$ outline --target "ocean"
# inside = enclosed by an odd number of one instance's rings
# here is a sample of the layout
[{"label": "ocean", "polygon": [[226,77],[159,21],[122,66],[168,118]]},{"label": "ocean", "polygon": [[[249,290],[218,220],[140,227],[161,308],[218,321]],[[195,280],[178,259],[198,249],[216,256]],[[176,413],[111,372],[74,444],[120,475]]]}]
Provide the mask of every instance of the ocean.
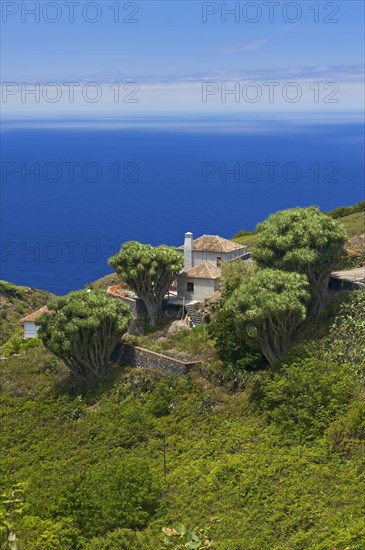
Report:
[{"label": "ocean", "polygon": [[149,124],[107,122],[98,125],[92,121],[77,124],[57,123],[24,124],[16,121],[5,125],[2,134],[2,173],[1,190],[2,206],[1,237],[2,265],[1,278],[17,284],[31,286],[62,294],[81,288],[87,283],[111,272],[106,260],[127,240],[136,240],[153,244],[182,245],[185,231],[192,231],[195,237],[205,234],[218,234],[228,239],[241,229],[250,230],[272,212],[290,207],[317,204],[325,211],[364,200],[364,130],[360,121],[350,119],[328,121],[301,117],[298,121],[269,119],[242,121],[189,121],[182,123],[153,121]]}]

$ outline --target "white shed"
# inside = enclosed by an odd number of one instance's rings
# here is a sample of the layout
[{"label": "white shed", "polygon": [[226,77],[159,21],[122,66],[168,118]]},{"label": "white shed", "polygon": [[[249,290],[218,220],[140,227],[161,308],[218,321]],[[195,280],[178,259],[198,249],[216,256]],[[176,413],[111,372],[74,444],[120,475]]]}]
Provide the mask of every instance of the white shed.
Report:
[{"label": "white shed", "polygon": [[207,298],[218,290],[221,276],[221,269],[215,265],[210,261],[205,261],[195,266],[180,272],[177,278],[177,295],[185,297],[186,300],[197,301],[201,301]]},{"label": "white shed", "polygon": [[44,313],[48,311],[48,306],[43,306],[43,307],[23,318],[19,321],[24,325],[24,339],[36,338],[38,333],[39,325],[37,325],[36,320]]}]

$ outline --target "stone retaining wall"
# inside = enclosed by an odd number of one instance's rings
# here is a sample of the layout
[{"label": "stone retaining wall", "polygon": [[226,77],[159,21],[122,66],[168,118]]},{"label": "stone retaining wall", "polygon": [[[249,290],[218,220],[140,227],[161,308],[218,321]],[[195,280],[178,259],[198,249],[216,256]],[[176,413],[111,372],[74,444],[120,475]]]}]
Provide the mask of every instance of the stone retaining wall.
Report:
[{"label": "stone retaining wall", "polygon": [[147,313],[146,312],[144,304],[140,299],[136,299],[128,297],[121,297],[120,299],[128,305],[129,305],[131,309],[133,314],[136,316],[143,316]]},{"label": "stone retaining wall", "polygon": [[114,358],[134,367],[139,368],[161,369],[179,376],[187,373],[191,368],[199,363],[198,361],[192,362],[185,362],[142,348],[122,343],[118,347],[114,355]]},{"label": "stone retaining wall", "polygon": [[365,285],[364,283],[360,281],[356,281],[348,279],[342,279],[338,277],[334,276],[331,276],[330,279],[329,284],[329,288],[332,290],[347,290],[351,291],[354,290],[365,289]]}]

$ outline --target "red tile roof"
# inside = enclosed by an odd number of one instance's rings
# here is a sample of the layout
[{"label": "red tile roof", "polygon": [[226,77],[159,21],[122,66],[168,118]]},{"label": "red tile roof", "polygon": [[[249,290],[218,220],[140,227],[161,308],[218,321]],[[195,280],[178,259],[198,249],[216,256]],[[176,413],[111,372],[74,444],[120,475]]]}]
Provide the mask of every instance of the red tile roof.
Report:
[{"label": "red tile roof", "polygon": [[33,322],[44,313],[48,311],[49,311],[47,306],[44,306],[39,309],[33,312],[27,316],[21,319],[20,322],[21,323],[29,322]]},{"label": "red tile roof", "polygon": [[[245,246],[240,244],[224,238],[217,235],[204,235],[194,240],[193,241],[193,250],[205,252],[220,253],[228,253],[240,250],[246,249]],[[178,246],[178,250],[185,250],[183,245],[179,247]]]},{"label": "red tile roof", "polygon": [[221,269],[216,266],[210,261],[205,261],[189,269],[183,271],[178,275],[192,278],[215,279],[219,279],[221,276]]}]

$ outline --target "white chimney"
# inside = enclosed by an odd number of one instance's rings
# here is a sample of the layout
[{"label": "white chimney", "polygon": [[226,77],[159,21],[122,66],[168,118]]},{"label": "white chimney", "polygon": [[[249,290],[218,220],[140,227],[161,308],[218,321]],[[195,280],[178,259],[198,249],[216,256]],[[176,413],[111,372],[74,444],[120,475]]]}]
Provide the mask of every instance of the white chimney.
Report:
[{"label": "white chimney", "polygon": [[185,234],[184,249],[184,269],[189,269],[194,266],[193,265],[193,234],[190,232],[186,232]]}]

